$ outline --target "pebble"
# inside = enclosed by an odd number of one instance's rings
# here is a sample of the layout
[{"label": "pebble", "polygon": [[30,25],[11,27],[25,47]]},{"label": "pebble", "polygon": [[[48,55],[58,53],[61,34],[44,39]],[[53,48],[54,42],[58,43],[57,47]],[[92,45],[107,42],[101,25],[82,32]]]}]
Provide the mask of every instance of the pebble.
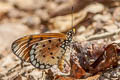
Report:
[{"label": "pebble", "polygon": [[116,68],[112,68],[103,73],[100,77],[99,80],[120,80],[120,66],[119,64]]}]

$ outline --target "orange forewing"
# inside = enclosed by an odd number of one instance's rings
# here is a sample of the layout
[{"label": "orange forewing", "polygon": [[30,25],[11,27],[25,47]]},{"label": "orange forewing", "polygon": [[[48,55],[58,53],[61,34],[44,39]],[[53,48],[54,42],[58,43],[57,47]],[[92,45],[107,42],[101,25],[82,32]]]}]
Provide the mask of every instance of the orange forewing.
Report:
[{"label": "orange forewing", "polygon": [[21,60],[29,62],[29,56],[30,58],[29,52],[33,44],[37,43],[38,42],[43,40],[55,38],[59,38],[66,39],[66,35],[61,33],[40,33],[42,34],[31,35],[25,36],[16,40],[17,41],[14,41],[11,47],[14,54],[20,58]]}]

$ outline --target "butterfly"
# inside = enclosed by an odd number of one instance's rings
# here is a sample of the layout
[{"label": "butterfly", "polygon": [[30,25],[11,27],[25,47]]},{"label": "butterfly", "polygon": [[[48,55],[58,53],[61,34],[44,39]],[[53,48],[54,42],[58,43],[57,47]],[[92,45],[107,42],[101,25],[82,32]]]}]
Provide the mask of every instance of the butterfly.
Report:
[{"label": "butterfly", "polygon": [[18,39],[13,42],[11,48],[14,54],[23,61],[29,62],[30,63],[35,67],[41,69],[46,69],[50,68],[54,65],[58,65],[59,61],[60,60],[61,60],[63,56],[64,56],[67,49],[70,45],[72,41],[73,36],[75,33],[75,28],[71,29],[73,30],[68,31],[66,35],[62,33],[43,33],[34,35],[30,35],[22,37]]}]

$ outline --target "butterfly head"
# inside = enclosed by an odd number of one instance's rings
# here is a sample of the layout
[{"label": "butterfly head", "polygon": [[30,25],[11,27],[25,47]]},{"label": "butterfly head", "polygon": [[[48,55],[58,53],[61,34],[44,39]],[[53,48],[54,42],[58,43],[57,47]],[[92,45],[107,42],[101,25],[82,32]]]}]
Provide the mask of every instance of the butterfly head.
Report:
[{"label": "butterfly head", "polygon": [[76,31],[74,27],[73,29],[67,32],[67,38],[68,42],[71,42],[74,35]]},{"label": "butterfly head", "polygon": [[73,36],[75,33],[75,28],[71,29],[73,30],[68,31],[66,36],[67,38],[68,39],[64,40],[63,44],[61,46],[65,51],[68,45],[69,46],[72,41]]}]

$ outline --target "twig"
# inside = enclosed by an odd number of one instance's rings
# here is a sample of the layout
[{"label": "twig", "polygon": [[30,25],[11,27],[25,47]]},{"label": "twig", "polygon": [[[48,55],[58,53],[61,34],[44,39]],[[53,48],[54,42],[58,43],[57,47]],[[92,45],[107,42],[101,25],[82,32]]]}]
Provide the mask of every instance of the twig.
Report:
[{"label": "twig", "polygon": [[86,39],[88,41],[101,39],[109,37],[116,35],[120,33],[120,29],[117,30],[113,32],[108,32],[104,33],[91,36]]},{"label": "twig", "polygon": [[32,68],[27,70],[27,67],[31,65],[29,64],[24,64],[24,68],[21,67],[21,64],[18,64],[16,65],[10,69],[9,69],[7,73],[4,74],[6,75],[1,78],[6,80],[10,79],[11,80],[13,78],[18,77],[16,76],[21,75],[25,73],[29,73],[33,71],[34,70],[36,69],[34,68]]}]

